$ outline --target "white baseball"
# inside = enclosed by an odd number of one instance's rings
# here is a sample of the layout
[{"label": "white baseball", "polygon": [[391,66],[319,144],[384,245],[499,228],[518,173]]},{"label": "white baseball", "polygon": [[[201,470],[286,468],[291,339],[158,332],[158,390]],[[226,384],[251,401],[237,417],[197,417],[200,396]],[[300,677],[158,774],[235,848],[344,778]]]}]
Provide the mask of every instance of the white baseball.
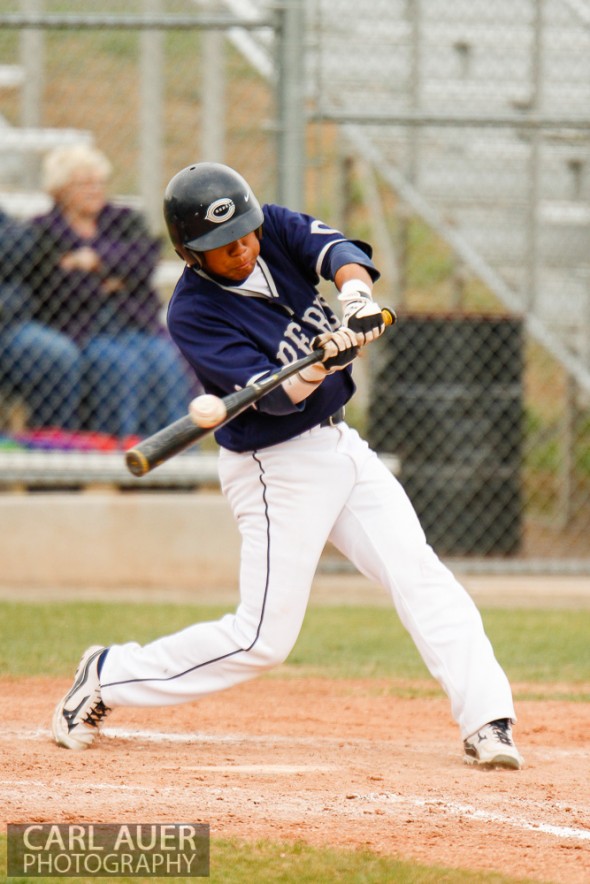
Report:
[{"label": "white baseball", "polygon": [[194,424],[202,428],[209,428],[214,427],[221,423],[225,418],[227,413],[223,400],[213,394],[203,394],[192,400],[189,405],[189,414]]}]

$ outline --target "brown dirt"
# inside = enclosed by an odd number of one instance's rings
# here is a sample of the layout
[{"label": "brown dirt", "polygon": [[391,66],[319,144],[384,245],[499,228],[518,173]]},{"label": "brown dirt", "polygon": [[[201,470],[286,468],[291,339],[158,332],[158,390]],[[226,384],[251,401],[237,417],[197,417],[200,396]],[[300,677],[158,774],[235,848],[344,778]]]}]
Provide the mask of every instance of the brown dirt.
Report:
[{"label": "brown dirt", "polygon": [[[404,699],[392,695],[392,685],[384,680],[354,681],[283,677],[279,673],[186,706],[152,710],[115,710],[107,721],[105,733],[91,750],[79,754],[58,748],[50,739],[49,721],[55,701],[69,686],[66,680],[36,679],[2,679],[0,689],[4,718],[0,732],[1,802],[4,822],[210,822],[213,837],[302,841],[321,847],[366,848],[385,855],[458,868],[496,872],[537,881],[582,884],[590,882],[589,705],[544,699],[520,702],[516,736],[527,763],[523,772],[481,771],[464,765],[457,731],[444,696]],[[395,693],[404,693],[404,685],[394,685]]]}]

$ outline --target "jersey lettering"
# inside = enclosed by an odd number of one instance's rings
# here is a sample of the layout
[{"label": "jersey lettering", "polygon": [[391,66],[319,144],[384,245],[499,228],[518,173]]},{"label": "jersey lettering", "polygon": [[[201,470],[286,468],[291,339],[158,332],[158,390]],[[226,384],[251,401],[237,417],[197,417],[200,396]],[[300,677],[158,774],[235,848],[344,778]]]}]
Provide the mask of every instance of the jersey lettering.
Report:
[{"label": "jersey lettering", "polygon": [[283,339],[280,344],[278,349],[276,358],[280,363],[282,365],[290,364],[294,362],[303,355],[300,351],[289,342]]},{"label": "jersey lettering", "polygon": [[304,321],[318,330],[319,333],[332,331],[328,318],[320,305],[316,302],[307,308],[303,316]]},{"label": "jersey lettering", "polygon": [[291,321],[285,331],[283,339],[280,343],[277,352],[276,358],[282,365],[289,364],[304,355],[307,355],[311,350],[310,343],[307,337],[298,323]]},{"label": "jersey lettering", "polygon": [[284,337],[295,345],[299,351],[309,352],[309,344],[308,337],[304,334],[300,325],[294,322],[290,322],[284,334]]}]

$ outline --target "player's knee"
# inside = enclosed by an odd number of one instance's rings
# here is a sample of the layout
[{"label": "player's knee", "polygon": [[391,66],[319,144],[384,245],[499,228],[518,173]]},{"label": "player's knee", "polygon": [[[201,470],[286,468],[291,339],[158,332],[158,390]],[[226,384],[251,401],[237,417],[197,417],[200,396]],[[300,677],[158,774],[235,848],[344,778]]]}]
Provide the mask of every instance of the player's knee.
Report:
[{"label": "player's knee", "polygon": [[249,650],[249,655],[252,663],[260,669],[271,669],[285,662],[292,648],[292,643],[269,643],[259,639]]}]

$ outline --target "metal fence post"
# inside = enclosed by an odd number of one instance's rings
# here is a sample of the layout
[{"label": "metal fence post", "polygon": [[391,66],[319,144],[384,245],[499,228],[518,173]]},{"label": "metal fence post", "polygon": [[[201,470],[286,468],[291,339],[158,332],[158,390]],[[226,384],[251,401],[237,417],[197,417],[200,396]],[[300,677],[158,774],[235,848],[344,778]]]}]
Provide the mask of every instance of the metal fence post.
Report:
[{"label": "metal fence post", "polygon": [[277,52],[276,70],[278,75],[277,88],[278,144],[278,180],[277,185],[278,201],[294,209],[303,209],[305,200],[304,186],[305,142],[304,75],[305,71],[304,8],[302,0],[284,0],[278,5]]},{"label": "metal fence post", "polygon": [[[526,304],[528,310],[534,312],[538,301],[539,267],[539,217],[540,167],[542,136],[539,126],[535,126],[531,132],[529,170],[528,225],[527,235],[528,245],[528,274]],[[538,114],[542,109],[543,97],[542,93],[543,73],[542,68],[543,30],[544,26],[543,15],[543,0],[533,0],[534,4],[533,37],[531,57],[531,93],[529,110],[533,114]]]},{"label": "metal fence post", "polygon": [[[162,151],[163,59],[163,35],[161,30],[151,29],[141,32],[140,88],[141,92],[140,115],[140,137],[141,141],[140,164],[140,189],[145,213],[153,231],[158,232],[162,226]],[[159,13],[161,9],[161,0],[144,0],[144,12],[146,16]]]},{"label": "metal fence post", "polygon": [[[40,29],[26,29],[21,32],[20,39],[20,45],[21,63],[26,73],[21,94],[21,124],[26,127],[42,126],[42,97],[44,85],[45,35]],[[30,189],[34,187],[38,172],[38,159],[30,155],[23,160],[23,184]],[[21,0],[21,6],[23,14],[36,15],[42,12],[43,0]]]},{"label": "metal fence post", "polygon": [[[201,160],[224,163],[226,127],[225,123],[226,101],[225,46],[226,34],[217,30],[203,32],[203,75],[202,120],[200,142]],[[210,0],[205,0],[204,5],[206,10],[211,4]]]}]

